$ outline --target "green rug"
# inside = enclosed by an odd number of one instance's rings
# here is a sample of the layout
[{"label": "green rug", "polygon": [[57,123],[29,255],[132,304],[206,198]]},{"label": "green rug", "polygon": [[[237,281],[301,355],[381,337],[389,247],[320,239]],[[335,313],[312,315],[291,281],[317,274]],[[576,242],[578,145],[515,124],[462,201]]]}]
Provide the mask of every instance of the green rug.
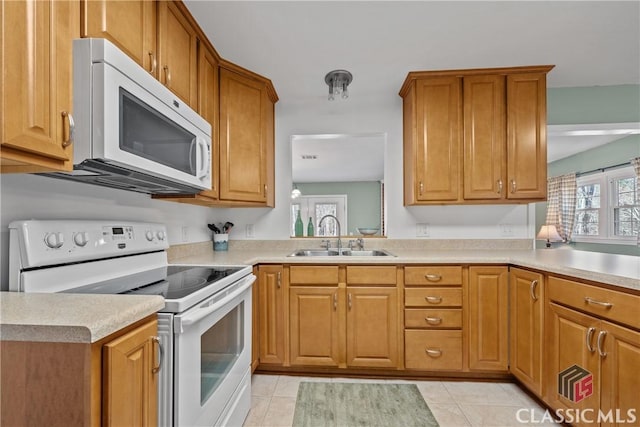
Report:
[{"label": "green rug", "polygon": [[374,427],[407,427],[411,426],[430,427],[438,427],[438,424],[415,384],[392,384],[301,382],[298,391],[293,422],[293,427],[314,427],[327,426],[344,427],[351,426]]}]

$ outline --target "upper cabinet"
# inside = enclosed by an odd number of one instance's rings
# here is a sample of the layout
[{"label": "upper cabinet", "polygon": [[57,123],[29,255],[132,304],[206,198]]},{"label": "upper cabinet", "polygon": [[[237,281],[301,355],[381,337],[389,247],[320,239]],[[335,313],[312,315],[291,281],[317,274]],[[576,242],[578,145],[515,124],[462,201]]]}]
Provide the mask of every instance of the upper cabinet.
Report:
[{"label": "upper cabinet", "polygon": [[2,172],[22,172],[67,171],[72,169],[73,120],[72,113],[72,39],[79,37],[79,7],[76,1],[31,2],[21,1],[3,2],[0,11],[0,39],[2,55],[0,55],[0,99],[2,103],[0,107],[0,167]]},{"label": "upper cabinet", "polygon": [[157,26],[157,4],[153,1],[120,1],[116,2],[109,0],[82,0],[81,5],[81,36],[87,38],[104,38],[109,40],[154,76],[158,77],[158,56],[156,36]]},{"label": "upper cabinet", "polygon": [[484,203],[526,203],[546,199],[546,75],[554,66],[523,67],[465,70],[410,72],[399,94],[403,97],[404,155],[404,205]]},{"label": "upper cabinet", "polygon": [[274,207],[274,104],[277,99],[274,91],[269,91],[269,82],[232,64],[223,61],[220,73],[220,150],[219,154],[220,164],[220,199],[244,202],[252,202]]},{"label": "upper cabinet", "polygon": [[198,71],[197,67],[198,55],[198,39],[196,29],[189,18],[190,16],[181,2],[167,1],[159,1],[158,6],[158,45],[159,49],[158,62],[158,73],[160,81],[184,101],[194,109],[197,109],[197,99],[198,95],[197,84]]}]

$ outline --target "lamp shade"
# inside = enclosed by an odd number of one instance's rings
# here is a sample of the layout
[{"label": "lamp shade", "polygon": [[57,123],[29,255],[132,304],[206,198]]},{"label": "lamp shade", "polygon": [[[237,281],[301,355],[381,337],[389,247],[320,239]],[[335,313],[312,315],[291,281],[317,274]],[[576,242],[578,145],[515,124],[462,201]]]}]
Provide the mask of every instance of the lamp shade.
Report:
[{"label": "lamp shade", "polygon": [[563,241],[557,230],[555,225],[542,225],[537,237],[538,240],[545,240],[548,242],[546,243],[553,242]]}]

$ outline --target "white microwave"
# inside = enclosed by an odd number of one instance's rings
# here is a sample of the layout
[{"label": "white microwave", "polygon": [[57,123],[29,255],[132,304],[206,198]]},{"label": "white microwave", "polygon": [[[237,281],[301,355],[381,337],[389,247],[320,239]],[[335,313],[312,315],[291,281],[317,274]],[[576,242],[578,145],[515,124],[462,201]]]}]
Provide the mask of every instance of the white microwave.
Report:
[{"label": "white microwave", "polygon": [[106,39],[87,39],[73,40],[74,77],[74,119],[73,141],[74,171],[69,173],[56,173],[45,175],[152,194],[192,194],[211,187],[211,125],[139,65]]}]

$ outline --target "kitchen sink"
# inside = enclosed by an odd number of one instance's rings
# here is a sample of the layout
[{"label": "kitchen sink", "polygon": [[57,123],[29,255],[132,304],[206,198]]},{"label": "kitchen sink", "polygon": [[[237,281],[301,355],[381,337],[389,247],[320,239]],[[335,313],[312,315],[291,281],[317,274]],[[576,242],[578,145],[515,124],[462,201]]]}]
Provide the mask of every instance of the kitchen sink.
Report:
[{"label": "kitchen sink", "polygon": [[396,256],[384,250],[356,250],[342,249],[339,254],[338,249],[331,249],[327,250],[319,249],[299,249],[288,255],[290,257],[302,257],[333,256],[349,256],[353,257],[372,256]]}]

